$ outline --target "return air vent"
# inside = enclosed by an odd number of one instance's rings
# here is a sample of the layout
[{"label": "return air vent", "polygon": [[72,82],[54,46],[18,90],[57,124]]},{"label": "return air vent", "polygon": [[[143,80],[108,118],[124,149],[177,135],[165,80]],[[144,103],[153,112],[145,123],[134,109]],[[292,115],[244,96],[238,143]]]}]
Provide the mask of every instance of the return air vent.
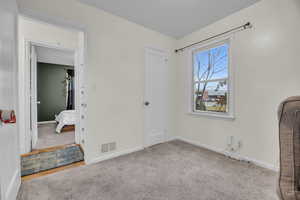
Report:
[{"label": "return air vent", "polygon": [[115,151],[116,149],[116,142],[111,142],[113,143],[102,144],[101,147],[101,153],[106,153],[111,151]]}]

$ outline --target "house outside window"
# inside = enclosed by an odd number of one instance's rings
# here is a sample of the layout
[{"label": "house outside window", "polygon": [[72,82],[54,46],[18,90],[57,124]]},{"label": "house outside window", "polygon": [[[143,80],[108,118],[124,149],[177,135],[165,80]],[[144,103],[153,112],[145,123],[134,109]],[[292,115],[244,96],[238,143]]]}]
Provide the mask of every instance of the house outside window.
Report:
[{"label": "house outside window", "polygon": [[217,42],[209,45],[196,48],[191,51],[192,61],[192,101],[191,108],[192,114],[209,115],[219,117],[233,118],[233,101],[232,97],[233,93],[231,68],[230,55],[230,46],[229,39],[221,42]]}]

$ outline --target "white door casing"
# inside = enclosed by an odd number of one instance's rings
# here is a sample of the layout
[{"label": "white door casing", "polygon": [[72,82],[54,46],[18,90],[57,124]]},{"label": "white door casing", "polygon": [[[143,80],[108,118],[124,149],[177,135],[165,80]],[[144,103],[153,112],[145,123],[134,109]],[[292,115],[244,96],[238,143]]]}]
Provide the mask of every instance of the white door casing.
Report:
[{"label": "white door casing", "polygon": [[74,58],[74,63],[75,81],[75,109],[77,113],[77,117],[78,116],[76,120],[75,131],[75,142],[76,144],[80,144],[81,138],[79,134],[78,133],[79,129],[77,128],[80,127],[80,120],[78,118],[80,115],[80,106],[78,106],[79,99],[77,97],[78,95],[76,93],[79,92],[79,88],[78,85],[79,81],[78,76],[78,72],[77,72],[80,68],[78,56],[79,55],[79,51],[75,51]]},{"label": "white door casing", "polygon": [[32,148],[35,148],[36,145],[38,140],[37,118],[37,73],[37,56],[36,52],[35,47],[36,46],[32,45],[30,47],[30,104],[31,108],[30,113],[31,123],[30,127],[31,131],[31,138],[32,138],[31,142]]},{"label": "white door casing", "polygon": [[86,95],[84,83],[84,68],[83,53],[83,49],[79,49],[79,50],[75,52],[75,84],[76,90],[75,88],[75,93],[78,93],[77,95],[75,94],[75,104],[78,118],[77,121],[75,128],[75,140],[77,144],[81,144],[83,146],[85,145],[85,141],[84,136],[85,132],[86,116],[86,110],[87,106],[86,99]]},{"label": "white door casing", "polygon": [[167,63],[168,61],[166,53],[162,51],[150,48],[146,48],[145,53],[145,97],[144,101],[145,113],[145,147],[149,146],[164,142],[167,136],[167,108],[168,80],[168,76]]},{"label": "white door casing", "polygon": [[74,62],[75,72],[75,108],[77,112],[78,119],[75,128],[75,139],[76,143],[81,145],[84,150],[85,146],[86,123],[87,111],[87,96],[85,88],[85,59],[84,61],[85,54],[84,56],[85,49],[84,47],[85,43],[85,39],[84,35],[81,31],[79,34],[78,48],[75,52],[75,58]]},{"label": "white door casing", "polygon": [[[79,32],[79,43],[78,48],[74,49],[69,49],[58,45],[45,42],[36,42],[29,40],[24,40],[25,46],[25,65],[29,66],[28,68],[30,72],[28,79],[28,84],[26,84],[26,79],[24,84],[29,85],[25,87],[30,95],[28,104],[30,107],[30,113],[25,115],[29,118],[30,126],[30,135],[26,133],[25,140],[20,141],[25,148],[25,151],[22,153],[27,153],[31,151],[35,146],[37,142],[38,138],[37,119],[37,85],[36,81],[37,77],[36,70],[37,72],[37,55],[34,46],[39,46],[56,49],[74,52],[74,58],[75,80],[75,104],[76,114],[77,121],[75,127],[75,143],[81,144],[84,149],[86,127],[87,105],[87,97],[85,89],[85,80],[86,80],[84,76],[85,72],[85,65],[84,61],[85,51],[85,36],[83,32]],[[35,81],[31,79],[35,79]]]}]

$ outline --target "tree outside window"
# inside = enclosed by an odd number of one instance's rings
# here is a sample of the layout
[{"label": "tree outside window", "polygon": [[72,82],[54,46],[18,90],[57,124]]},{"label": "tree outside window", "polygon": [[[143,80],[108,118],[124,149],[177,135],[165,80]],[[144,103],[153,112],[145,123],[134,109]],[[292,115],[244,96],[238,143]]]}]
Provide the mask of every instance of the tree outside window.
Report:
[{"label": "tree outside window", "polygon": [[193,106],[194,112],[200,112],[223,113],[228,113],[229,89],[229,79],[228,81],[229,73],[229,46],[226,42],[225,44],[215,46],[211,48],[207,49],[197,50],[193,52],[193,85],[194,89],[193,96]]}]

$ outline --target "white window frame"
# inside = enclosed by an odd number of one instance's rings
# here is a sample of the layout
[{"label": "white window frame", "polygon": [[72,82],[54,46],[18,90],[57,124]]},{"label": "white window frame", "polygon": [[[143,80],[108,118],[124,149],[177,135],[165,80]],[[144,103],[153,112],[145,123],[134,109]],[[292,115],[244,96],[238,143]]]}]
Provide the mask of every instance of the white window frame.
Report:
[{"label": "white window frame", "polygon": [[[205,116],[209,117],[222,118],[233,119],[235,118],[234,113],[234,83],[233,85],[234,79],[234,75],[232,57],[232,36],[228,37],[227,37],[216,40],[200,45],[198,45],[194,47],[189,49],[187,59],[188,57],[188,63],[189,71],[188,69],[189,76],[188,81],[189,79],[189,91],[188,114],[190,114],[198,116]],[[228,79],[227,77],[228,83],[228,95],[227,99],[228,103],[227,106],[229,111],[225,113],[208,111],[195,111],[194,106],[195,105],[194,98],[194,54],[195,52],[204,51],[221,45],[224,44],[228,44]]]}]

